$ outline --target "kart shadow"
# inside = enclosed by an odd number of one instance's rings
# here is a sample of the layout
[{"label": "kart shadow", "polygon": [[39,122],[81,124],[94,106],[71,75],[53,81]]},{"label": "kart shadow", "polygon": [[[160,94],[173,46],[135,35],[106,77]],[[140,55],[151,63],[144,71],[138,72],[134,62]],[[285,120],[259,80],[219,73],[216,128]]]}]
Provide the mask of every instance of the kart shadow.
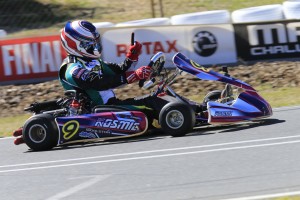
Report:
[{"label": "kart shadow", "polygon": [[164,139],[168,135],[164,133],[160,130],[156,130],[155,132],[147,133],[144,135],[130,137],[126,138],[112,139],[109,140],[96,142],[84,143],[81,144],[79,143],[72,145],[65,145],[67,146],[62,145],[61,148],[54,149],[57,150],[64,150],[72,148],[72,149],[76,148],[89,147],[101,146],[126,143],[131,143],[147,141]]},{"label": "kart shadow", "polygon": [[[161,129],[157,129],[157,130],[150,131],[150,132],[143,135],[130,137],[124,138],[112,139],[108,139],[104,141],[92,142],[80,142],[72,144],[68,144],[59,146],[47,151],[57,151],[74,149],[79,148],[85,148],[99,146],[109,145],[127,143],[141,142],[143,141],[158,140],[163,139],[168,136],[168,135],[164,133]],[[30,149],[29,148],[27,152],[24,153],[36,153],[40,151],[33,151]]]},{"label": "kart shadow", "polygon": [[[209,125],[204,127],[203,126],[195,129],[196,130],[190,133],[183,137],[206,135],[220,133],[233,132],[250,129],[253,128],[260,126],[267,126],[280,123],[284,123],[285,121],[286,120],[282,120],[270,118],[268,119],[263,119],[255,121],[248,122],[244,122],[239,124],[228,125],[216,126]],[[165,139],[167,137],[172,137],[167,134],[164,133],[161,129],[157,129],[157,130],[151,132],[144,135],[126,138],[114,139],[109,140],[101,142],[97,142],[78,144],[63,146],[53,149],[54,150],[64,150],[76,148],[88,147],[108,145],[126,143],[140,142],[145,141]]]},{"label": "kart shadow", "polygon": [[239,123],[240,124],[225,125],[215,126],[209,125],[205,127],[199,127],[195,129],[195,131],[185,136],[205,135],[207,135],[219,133],[233,132],[245,130],[262,126],[267,126],[280,123],[284,123],[285,121],[286,120],[282,120],[270,118],[268,119],[263,119],[255,121]]}]

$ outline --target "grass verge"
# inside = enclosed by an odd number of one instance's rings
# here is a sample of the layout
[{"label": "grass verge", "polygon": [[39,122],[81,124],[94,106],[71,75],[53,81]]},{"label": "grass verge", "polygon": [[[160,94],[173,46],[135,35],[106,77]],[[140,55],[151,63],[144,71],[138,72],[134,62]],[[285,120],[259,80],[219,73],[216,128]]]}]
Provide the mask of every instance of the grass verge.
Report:
[{"label": "grass verge", "polygon": [[4,117],[0,118],[0,137],[12,136],[13,131],[17,129],[23,125],[25,121],[30,115],[31,114],[22,115],[10,117]]}]

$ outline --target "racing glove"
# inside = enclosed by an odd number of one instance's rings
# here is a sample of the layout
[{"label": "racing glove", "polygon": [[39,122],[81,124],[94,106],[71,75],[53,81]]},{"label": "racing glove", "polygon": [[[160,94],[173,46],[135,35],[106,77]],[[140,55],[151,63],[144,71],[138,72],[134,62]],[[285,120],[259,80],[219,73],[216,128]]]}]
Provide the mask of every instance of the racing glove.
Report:
[{"label": "racing glove", "polygon": [[127,51],[126,57],[130,60],[134,62],[138,61],[138,58],[141,53],[142,45],[143,44],[138,43],[140,42],[135,41],[134,45],[131,45],[128,52]]},{"label": "racing glove", "polygon": [[126,75],[127,83],[130,84],[136,81],[149,78],[151,74],[152,70],[153,69],[149,66],[143,66],[139,68],[136,71],[126,72]]}]

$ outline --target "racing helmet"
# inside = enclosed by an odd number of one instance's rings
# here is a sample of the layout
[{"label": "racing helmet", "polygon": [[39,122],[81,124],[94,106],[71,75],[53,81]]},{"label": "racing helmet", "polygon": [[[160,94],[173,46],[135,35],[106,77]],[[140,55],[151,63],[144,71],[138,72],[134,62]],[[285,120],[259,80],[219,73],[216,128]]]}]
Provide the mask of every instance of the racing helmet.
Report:
[{"label": "racing helmet", "polygon": [[95,59],[100,58],[102,49],[101,40],[100,35],[95,26],[91,23],[87,21],[81,20],[77,20],[75,21],[71,21],[67,22],[64,28],[62,29],[61,34],[61,42],[63,47],[67,52],[69,54],[77,56],[86,58]]}]

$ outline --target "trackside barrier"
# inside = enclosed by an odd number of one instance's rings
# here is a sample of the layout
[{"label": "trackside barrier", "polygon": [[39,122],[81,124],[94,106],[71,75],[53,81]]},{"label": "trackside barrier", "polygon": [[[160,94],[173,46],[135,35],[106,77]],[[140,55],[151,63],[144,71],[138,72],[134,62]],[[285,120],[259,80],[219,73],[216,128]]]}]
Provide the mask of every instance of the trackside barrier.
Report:
[{"label": "trackside barrier", "polygon": [[30,83],[43,81],[59,77],[57,72],[61,63],[63,59],[66,55],[60,43],[60,38],[59,34],[54,36],[49,36],[30,38],[14,39],[4,40],[0,40],[0,85],[9,84],[13,84]]},{"label": "trackside barrier", "polygon": [[300,56],[300,31],[299,33],[300,25],[300,20],[284,20],[280,21],[264,22],[259,23],[233,24],[236,37],[235,36],[236,41],[237,55],[241,60],[248,62],[255,62],[265,60],[289,60],[287,59],[299,60]]},{"label": "trackside barrier", "polygon": [[[300,47],[299,43],[300,37],[300,20],[287,20],[225,24],[197,25],[179,25],[116,27],[107,27],[98,29],[102,36],[102,43],[104,48],[102,54],[103,60],[110,62],[115,62],[119,63],[123,61],[130,43],[131,32],[135,32],[135,39],[143,44],[142,53],[136,67],[146,65],[152,55],[159,51],[165,52],[167,61],[165,66],[170,67],[174,67],[171,62],[173,55],[177,52],[181,52],[198,63],[206,66],[217,65],[237,65],[240,60],[247,62],[254,62],[270,60],[276,60],[299,59]],[[66,55],[60,43],[60,39],[59,35],[38,37],[32,38],[0,40],[0,85],[31,83],[44,81],[58,78],[57,72],[62,61]]]}]

